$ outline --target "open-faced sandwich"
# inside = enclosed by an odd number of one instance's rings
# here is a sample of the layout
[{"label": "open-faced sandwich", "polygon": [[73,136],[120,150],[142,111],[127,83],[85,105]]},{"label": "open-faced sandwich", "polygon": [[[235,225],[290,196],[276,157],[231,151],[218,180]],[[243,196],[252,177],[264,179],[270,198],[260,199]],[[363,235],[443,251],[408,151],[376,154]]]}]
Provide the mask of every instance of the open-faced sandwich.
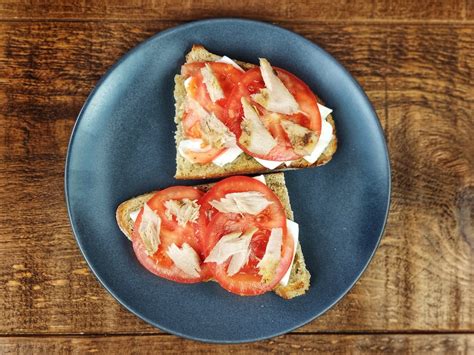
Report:
[{"label": "open-faced sandwich", "polygon": [[283,173],[277,173],[257,177],[233,176],[212,184],[194,186],[175,186],[136,197],[124,202],[117,208],[116,217],[119,227],[132,242],[136,256],[142,265],[156,275],[176,282],[191,283],[213,280],[230,292],[241,295],[258,295],[271,291],[286,299],[304,294],[309,287],[310,274],[307,269],[298,239],[299,227],[294,221]]},{"label": "open-faced sandwich", "polygon": [[176,179],[197,179],[222,177],[231,175],[263,173],[316,166],[327,163],[335,152],[337,145],[334,122],[330,114],[332,110],[322,105],[317,97],[303,81],[284,69],[273,67],[267,59],[260,58],[258,66],[233,60],[210,53],[204,47],[195,45],[186,56],[186,62],[181,68],[181,73],[175,77],[176,122],[177,128],[175,137],[177,150]]}]

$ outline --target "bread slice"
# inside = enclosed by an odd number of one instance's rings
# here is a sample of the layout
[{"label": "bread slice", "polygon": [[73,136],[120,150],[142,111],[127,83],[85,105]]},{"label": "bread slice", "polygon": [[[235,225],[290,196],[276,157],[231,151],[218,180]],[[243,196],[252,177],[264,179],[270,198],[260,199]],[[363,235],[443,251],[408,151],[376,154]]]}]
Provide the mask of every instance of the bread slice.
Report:
[{"label": "bread slice", "polygon": [[[220,167],[212,163],[204,164],[193,164],[180,155],[177,150],[176,157],[176,171],[175,178],[180,179],[201,179],[222,177],[232,175],[253,174],[274,172],[319,166],[325,164],[330,161],[337,148],[336,132],[333,118],[330,114],[326,119],[333,127],[333,139],[323,153],[315,163],[311,164],[302,158],[293,162],[288,167],[283,163],[278,168],[271,170],[264,167],[252,157],[243,153],[233,162]],[[182,129],[180,123],[184,113],[184,105],[186,94],[184,83],[184,78],[180,75],[175,75],[175,88],[174,92],[176,113],[175,117],[175,121],[177,128],[175,135],[176,147],[179,145],[180,141],[184,139]],[[198,45],[194,45],[191,50],[186,56],[186,63],[219,60],[221,57],[208,51],[202,46]],[[236,61],[239,65],[245,69],[249,69],[256,66],[253,64]]]},{"label": "bread slice", "polygon": [[[300,244],[298,242],[296,254],[292,267],[289,281],[286,286],[278,285],[274,291],[283,298],[290,299],[302,295],[307,291],[310,285],[310,274],[306,267]],[[121,231],[130,239],[133,231],[133,227],[134,223],[129,214],[138,210],[153,196],[155,192],[145,194],[141,195],[121,203],[116,210],[116,220]],[[287,218],[293,220],[293,215],[285,182],[283,173],[278,173],[274,174],[269,174],[265,175],[265,180],[267,185],[279,198],[285,210]],[[213,184],[206,184],[197,186],[200,190],[207,191]]]}]

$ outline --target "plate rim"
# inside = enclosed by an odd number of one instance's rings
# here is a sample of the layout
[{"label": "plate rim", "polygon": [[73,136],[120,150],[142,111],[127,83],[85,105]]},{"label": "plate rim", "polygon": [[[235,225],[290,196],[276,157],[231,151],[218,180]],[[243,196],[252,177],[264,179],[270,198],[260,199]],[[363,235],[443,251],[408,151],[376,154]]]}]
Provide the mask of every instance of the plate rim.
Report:
[{"label": "plate rim", "polygon": [[[73,126],[68,144],[64,169],[64,185],[65,199],[69,220],[75,240],[88,267],[104,289],[124,308],[145,322],[160,330],[183,338],[207,343],[220,344],[237,344],[253,342],[268,339],[289,333],[309,323],[323,315],[337,304],[349,293],[365,272],[379,247],[386,230],[391,204],[392,186],[390,156],[388,146],[380,120],[367,95],[360,84],[344,66],[326,50],[298,33],[272,23],[257,20],[234,17],[219,17],[215,18],[200,19],[182,23],[158,32],[147,38],[131,48],[110,66],[97,82],[84,102]],[[374,248],[362,269],[346,289],[331,303],[312,317],[286,329],[267,336],[259,336],[236,340],[213,339],[185,334],[158,324],[143,314],[131,308],[112,290],[107,286],[105,282],[92,266],[87,256],[77,231],[69,196],[69,169],[71,157],[71,151],[78,128],[84,114],[98,90],[111,73],[130,56],[157,38],[169,35],[174,32],[197,26],[215,23],[233,22],[239,24],[251,24],[268,27],[273,30],[286,32],[291,35],[296,36],[310,46],[328,56],[353,83],[359,90],[365,103],[375,118],[378,133],[382,139],[387,170],[387,195],[386,208],[383,223]]]}]

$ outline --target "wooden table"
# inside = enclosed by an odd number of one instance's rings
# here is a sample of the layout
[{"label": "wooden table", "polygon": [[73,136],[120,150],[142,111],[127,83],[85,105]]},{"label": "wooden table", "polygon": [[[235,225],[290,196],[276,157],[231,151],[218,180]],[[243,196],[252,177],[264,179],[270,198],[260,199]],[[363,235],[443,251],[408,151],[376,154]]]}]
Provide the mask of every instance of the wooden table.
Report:
[{"label": "wooden table", "polygon": [[[419,2],[407,0],[363,1],[322,0],[318,2],[280,1],[187,1],[178,6],[175,1],[122,1],[74,0],[70,1],[4,0],[0,2],[0,199],[0,352],[127,352],[186,351],[219,352],[280,351],[357,352],[474,353],[474,244],[473,217],[474,195],[474,2],[470,0],[434,1]],[[319,44],[344,64],[359,81],[375,107],[382,123],[390,150],[393,184],[391,211],[385,236],[369,268],[348,296],[325,315],[290,334],[267,341],[242,345],[209,345],[181,339],[153,328],[122,308],[100,285],[92,275],[79,251],[70,228],[65,205],[63,175],[68,140],[77,115],[89,92],[111,64],[132,47],[157,32],[189,20],[223,16],[254,18],[276,23],[294,31]]]}]

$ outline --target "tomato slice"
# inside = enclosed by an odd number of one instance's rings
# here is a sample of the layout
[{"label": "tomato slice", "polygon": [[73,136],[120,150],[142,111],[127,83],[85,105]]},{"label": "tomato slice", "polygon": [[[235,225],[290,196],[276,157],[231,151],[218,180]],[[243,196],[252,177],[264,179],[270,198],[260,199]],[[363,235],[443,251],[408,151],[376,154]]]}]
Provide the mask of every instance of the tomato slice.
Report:
[{"label": "tomato slice", "polygon": [[184,135],[188,138],[200,138],[202,134],[200,125],[201,121],[201,117],[197,114],[197,112],[192,111],[188,111],[183,114],[182,121],[183,131],[184,129]]},{"label": "tomato slice", "polygon": [[[245,216],[255,222],[257,226],[269,229],[283,227],[286,234],[286,216],[280,200],[265,184],[253,178],[245,176],[234,176],[225,179],[218,182],[199,200],[200,208],[199,224],[201,229],[205,229],[215,215],[219,213],[209,202],[213,200],[219,200],[229,193],[254,191],[261,192],[267,200],[273,202],[268,207],[259,214],[255,216],[247,215],[249,214],[240,215]],[[203,245],[207,257],[209,249],[206,253],[205,245]]]},{"label": "tomato slice", "polygon": [[[213,62],[198,62],[182,65],[181,72],[188,82],[186,91],[189,98],[187,105],[186,111],[182,119],[182,124],[185,138],[204,138],[201,129],[202,114],[189,103],[196,102],[209,113],[214,113],[217,118],[221,120],[226,116],[225,108],[228,97],[235,86],[239,81],[243,73],[229,64]],[[212,102],[202,76],[201,70],[206,64],[210,66],[214,74],[217,78],[224,94],[224,98],[216,102]],[[209,145],[202,151],[186,151],[186,156],[192,163],[208,164],[218,156],[223,153],[225,149],[213,147]]]},{"label": "tomato slice", "polygon": [[261,118],[267,128],[278,143],[267,155],[259,155],[249,151],[245,146],[239,145],[247,154],[262,159],[278,161],[287,161],[301,158],[301,156],[295,153],[287,136],[280,123],[281,119],[288,119],[307,128],[312,130],[319,135],[321,130],[321,118],[317,103],[317,98],[305,83],[291,73],[277,67],[273,67],[278,76],[290,92],[295,98],[299,105],[301,112],[291,115],[286,115],[270,112],[266,110],[260,105],[251,100],[250,95],[254,94],[260,91],[265,85],[259,68],[254,68],[246,72],[239,83],[231,93],[227,103],[227,115],[224,122],[239,140],[241,133],[241,123],[243,115],[243,109],[241,103],[241,98],[245,97],[252,102],[259,112]]},{"label": "tomato slice", "polygon": [[206,164],[212,161],[216,158],[226,150],[226,148],[215,148],[208,146],[208,150],[207,148],[206,151],[201,152],[189,151],[186,152],[187,157],[191,162],[195,163]]},{"label": "tomato slice", "polygon": [[[191,78],[188,85],[187,93],[190,97],[198,102],[206,111],[214,113],[219,119],[223,120],[226,114],[225,110],[227,99],[234,88],[238,83],[243,75],[243,72],[237,69],[230,64],[217,62],[196,62],[183,65],[180,73],[187,78]],[[200,71],[206,64],[209,65],[217,79],[224,93],[224,98],[219,100],[216,102],[212,102]]]},{"label": "tomato slice", "polygon": [[169,200],[180,200],[185,199],[194,200],[198,200],[205,194],[195,187],[185,186],[174,186],[162,190],[158,192],[148,201],[148,205],[155,211],[156,211],[161,219],[162,229],[166,229],[170,231],[181,230],[179,229],[192,230],[193,228],[193,223],[187,223],[185,227],[180,227],[177,222],[174,215],[170,221],[165,213],[166,209],[165,202]]},{"label": "tomato slice", "polygon": [[[207,237],[201,240],[203,253],[207,256],[219,240],[225,235],[236,231],[245,232],[255,228],[259,229],[252,237],[250,245],[250,254],[248,263],[236,274],[232,276],[227,275],[227,268],[231,258],[222,264],[210,263],[215,279],[222,287],[231,292],[241,295],[259,295],[271,290],[275,287],[287,271],[291,264],[294,247],[293,239],[287,234],[286,218],[283,206],[277,196],[264,184],[252,178],[239,176],[234,176],[217,183],[200,199],[201,209],[199,227]],[[253,215],[245,213],[222,213],[211,206],[210,201],[219,200],[229,193],[238,192],[247,192],[249,191],[257,191],[262,193],[266,199],[272,202],[269,206],[257,215]],[[283,233],[283,241],[281,258],[271,282],[263,282],[258,272],[257,264],[264,255],[272,228],[281,228]]]},{"label": "tomato slice", "polygon": [[[293,238],[287,233],[283,233],[282,255],[273,279],[267,283],[262,282],[262,278],[258,273],[257,263],[263,258],[268,241],[270,236],[271,230],[266,228],[260,228],[253,236],[250,245],[250,254],[248,263],[236,274],[232,276],[227,275],[227,269],[229,261],[219,265],[213,263],[213,272],[215,280],[225,289],[236,294],[249,296],[262,294],[272,290],[280,281],[291,265],[294,246]],[[254,219],[244,218],[237,214],[228,214],[218,213],[208,226],[207,230],[209,243],[213,241],[217,242],[222,236],[232,232],[239,231],[244,232],[250,229],[254,226],[258,226],[258,222]],[[211,250],[212,244],[208,244]]]},{"label": "tomato slice", "polygon": [[151,256],[147,255],[145,249],[142,239],[138,232],[142,220],[143,208],[138,215],[134,225],[134,229],[132,236],[133,247],[136,255],[140,263],[151,272],[166,279],[182,283],[193,283],[210,279],[210,267],[205,264],[201,264],[201,273],[199,277],[192,277],[188,275],[175,266],[173,262],[166,253],[170,245],[175,244],[179,247],[184,243],[188,243],[198,254],[203,261],[203,254],[200,247],[200,233],[197,223],[189,222],[184,227],[179,226],[174,215],[171,220],[164,214],[166,210],[164,203],[169,200],[181,200],[185,198],[192,200],[198,200],[204,193],[192,187],[178,186],[168,188],[157,192],[148,202],[149,207],[157,213],[162,222],[160,234],[160,244],[156,253]]}]

